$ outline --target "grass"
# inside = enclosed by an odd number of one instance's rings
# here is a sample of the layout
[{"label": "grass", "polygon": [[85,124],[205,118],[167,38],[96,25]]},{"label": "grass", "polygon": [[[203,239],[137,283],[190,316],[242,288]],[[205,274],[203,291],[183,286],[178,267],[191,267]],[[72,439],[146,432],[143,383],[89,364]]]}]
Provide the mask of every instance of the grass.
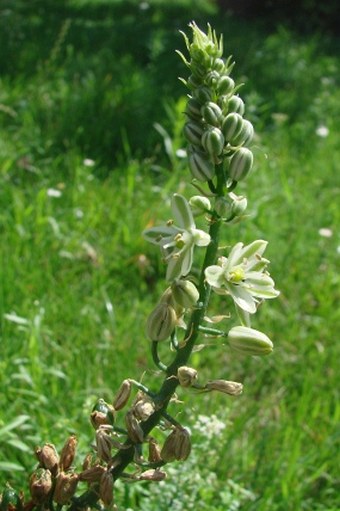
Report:
[{"label": "grass", "polygon": [[[182,145],[181,132],[184,90],[177,83],[177,75],[185,73],[173,52],[182,44],[176,33],[191,19],[215,21],[212,13],[184,2],[168,7],[153,1],[147,16],[132,3],[65,3],[54,18],[52,5],[45,23],[23,4],[17,11],[2,13],[2,24],[20,23],[22,40],[5,39],[13,66],[1,54],[5,72],[1,80],[0,107],[2,122],[0,141],[1,317],[0,406],[0,481],[22,486],[36,463],[31,453],[35,445],[48,441],[61,447],[68,433],[77,432],[80,440],[79,454],[86,455],[93,438],[88,416],[97,396],[110,400],[123,377],[143,377],[157,384],[143,331],[146,316],[163,288],[163,269],[158,253],[139,236],[147,223],[168,218],[168,193],[180,190],[188,196],[194,192],[186,183],[185,162],[175,154]],[[249,115],[257,130],[256,169],[241,190],[248,196],[250,219],[226,231],[225,243],[268,238],[272,274],[282,294],[277,301],[265,304],[255,324],[275,340],[275,353],[265,361],[232,356],[227,350],[207,349],[194,355],[193,362],[202,375],[245,381],[245,394],[236,400],[179,397],[185,399],[184,422],[192,428],[198,445],[194,460],[173,468],[168,493],[151,488],[119,488],[126,509],[168,509],[179,491],[177,481],[186,475],[182,506],[200,505],[202,509],[239,509],[253,511],[309,510],[332,511],[339,509],[339,395],[338,382],[339,336],[339,172],[340,150],[338,144],[340,100],[337,73],[336,39],[323,41],[318,35],[300,37],[283,28],[263,33],[261,24],[248,24],[227,17],[221,21],[227,35],[224,47],[237,58],[236,79],[247,83],[244,89]],[[197,426],[199,415],[214,414],[228,426],[214,439]],[[126,48],[137,20],[141,33]],[[157,122],[167,131],[154,129],[152,122]],[[249,49],[249,33],[254,44]]]}]

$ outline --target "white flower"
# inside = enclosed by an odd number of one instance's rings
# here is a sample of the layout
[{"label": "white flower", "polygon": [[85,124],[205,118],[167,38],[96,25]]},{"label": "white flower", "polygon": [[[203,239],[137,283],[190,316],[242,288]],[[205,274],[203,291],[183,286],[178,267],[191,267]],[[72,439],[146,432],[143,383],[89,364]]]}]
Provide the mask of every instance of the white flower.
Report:
[{"label": "white flower", "polygon": [[260,299],[266,299],[275,298],[280,293],[274,287],[274,282],[265,270],[269,261],[262,257],[268,242],[261,240],[257,240],[246,246],[241,243],[237,243],[232,249],[228,258],[224,257],[220,257],[218,261],[218,265],[213,265],[206,268],[205,272],[206,280],[216,293],[231,296],[238,307],[243,310],[251,314],[256,312],[256,305]]},{"label": "white flower", "polygon": [[192,266],[194,246],[207,246],[210,242],[210,235],[202,230],[197,229],[193,217],[190,207],[186,199],[181,194],[174,194],[172,198],[172,210],[176,224],[170,221],[164,226],[159,226],[147,229],[142,234],[147,241],[160,246],[165,259],[168,265],[166,275],[166,279],[170,281],[188,274]]}]

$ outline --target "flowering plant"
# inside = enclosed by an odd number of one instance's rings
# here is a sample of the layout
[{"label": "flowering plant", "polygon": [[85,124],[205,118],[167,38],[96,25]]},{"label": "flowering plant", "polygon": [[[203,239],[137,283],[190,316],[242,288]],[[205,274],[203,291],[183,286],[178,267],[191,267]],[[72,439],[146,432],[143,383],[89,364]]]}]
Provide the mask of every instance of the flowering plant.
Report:
[{"label": "flowering plant", "polygon": [[[252,124],[244,118],[245,106],[237,92],[238,87],[230,76],[234,63],[223,58],[223,42],[209,26],[206,34],[200,30],[195,23],[191,23],[192,41],[183,33],[189,57],[178,52],[190,72],[189,78],[181,80],[189,91],[185,117],[184,134],[188,143],[188,163],[192,182],[201,193],[188,199],[177,193],[172,196],[171,203],[173,217],[164,224],[146,229],[143,234],[146,240],[160,247],[166,268],[167,287],[146,321],[146,333],[150,341],[153,360],[164,376],[160,388],[156,391],[129,377],[123,381],[110,404],[99,398],[91,414],[91,422],[95,430],[95,452],[86,456],[81,469],[77,471],[73,466],[77,442],[76,436],[71,436],[59,454],[51,443],[36,449],[39,466],[30,479],[30,502],[24,503],[22,497],[8,488],[2,495],[1,509],[38,509],[53,510],[56,504],[58,511],[65,507],[70,510],[114,508],[114,485],[117,479],[132,481],[161,481],[167,476],[164,468],[169,462],[186,460],[191,452],[191,436],[188,430],[167,412],[168,406],[178,386],[194,389],[198,392],[219,392],[235,396],[242,392],[243,383],[217,378],[198,383],[198,369],[190,366],[189,361],[197,340],[204,335],[226,338],[231,349],[246,355],[265,356],[273,350],[273,343],[265,334],[252,328],[250,318],[263,300],[275,298],[279,293],[267,271],[269,261],[262,256],[268,243],[259,239],[246,246],[240,242],[230,249],[228,256],[219,256],[220,229],[243,219],[247,201],[245,197],[236,195],[234,191],[240,181],[245,180],[253,167],[253,154],[249,147],[254,133]],[[206,326],[211,291],[229,296],[235,305],[240,324],[226,331]],[[198,279],[191,273],[196,248],[206,248]],[[159,357],[159,343],[167,343],[171,349],[172,361],[166,365]],[[196,228],[195,217],[200,215],[206,219],[206,230]]]}]

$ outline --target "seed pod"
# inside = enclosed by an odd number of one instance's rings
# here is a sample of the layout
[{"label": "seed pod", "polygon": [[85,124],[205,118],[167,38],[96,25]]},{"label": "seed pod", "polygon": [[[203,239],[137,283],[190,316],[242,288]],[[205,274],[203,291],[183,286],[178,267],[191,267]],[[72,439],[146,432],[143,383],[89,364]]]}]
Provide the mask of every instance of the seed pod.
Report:
[{"label": "seed pod", "polygon": [[181,366],[180,368],[179,366],[177,373],[177,377],[181,386],[184,387],[190,387],[192,384],[197,378],[197,370],[194,369],[186,366]]},{"label": "seed pod", "polygon": [[57,504],[64,505],[68,503],[74,495],[76,490],[79,478],[77,474],[67,474],[61,471],[56,478],[55,491],[54,489],[53,499]]},{"label": "seed pod", "polygon": [[140,399],[134,404],[132,409],[135,416],[139,421],[146,421],[155,410],[155,406],[143,393],[143,397]]},{"label": "seed pod", "polygon": [[167,339],[171,334],[176,326],[177,318],[174,308],[170,305],[164,302],[160,302],[151,313],[147,319],[146,330],[147,335],[151,341],[163,341]]},{"label": "seed pod", "polygon": [[193,283],[188,280],[180,279],[181,280],[176,280],[172,283],[171,287],[174,299],[179,305],[185,309],[194,307],[199,299],[199,293],[196,287]]},{"label": "seed pod", "polygon": [[210,156],[214,159],[222,153],[225,141],[224,137],[220,129],[216,127],[207,129],[203,134],[201,140],[204,148]]},{"label": "seed pod", "polygon": [[192,98],[190,98],[187,103],[186,108],[186,114],[194,121],[200,120],[202,116],[201,113],[201,105],[196,99]]},{"label": "seed pod", "polygon": [[219,127],[221,123],[222,117],[222,111],[218,105],[216,103],[212,102],[208,102],[202,107],[201,112],[203,117],[206,122],[207,123],[213,126]]},{"label": "seed pod", "polygon": [[40,469],[31,475],[29,487],[31,496],[34,504],[39,505],[43,504],[47,499],[52,488],[52,479],[51,472],[46,469]]},{"label": "seed pod", "polygon": [[101,478],[101,477],[106,470],[106,468],[100,465],[96,465],[94,466],[82,471],[79,475],[79,480],[82,481],[90,483],[99,482]]},{"label": "seed pod", "polygon": [[223,76],[218,80],[217,87],[217,93],[220,95],[227,95],[231,94],[235,87],[235,83],[233,79],[228,76]]},{"label": "seed pod", "polygon": [[228,173],[229,177],[234,181],[240,181],[246,178],[250,171],[252,167],[253,163],[253,154],[249,149],[242,147],[234,153],[234,154],[231,158],[229,166]]},{"label": "seed pod", "polygon": [[133,410],[129,410],[126,415],[125,418],[125,422],[128,433],[129,438],[135,443],[142,443],[144,439],[144,433],[139,423],[139,422],[135,416]]},{"label": "seed pod", "polygon": [[113,401],[113,406],[115,410],[120,410],[125,406],[129,399],[131,394],[131,387],[132,387],[131,383],[129,379],[125,379],[120,386],[116,395]]},{"label": "seed pod", "polygon": [[106,507],[112,506],[111,505],[113,501],[113,490],[114,484],[113,477],[110,471],[105,471],[102,475],[100,480],[99,489],[99,494],[101,499]]},{"label": "seed pod", "polygon": [[50,470],[54,474],[57,470],[58,465],[59,461],[59,457],[55,448],[54,445],[47,443],[42,448],[38,447],[36,448],[35,453],[38,459],[39,463],[41,467]]},{"label": "seed pod", "polygon": [[243,120],[242,116],[237,113],[231,113],[227,115],[222,124],[222,128],[221,128],[224,136],[227,142],[229,142],[238,135],[242,127],[243,121]]},{"label": "seed pod", "polygon": [[234,146],[242,145],[246,145],[250,143],[254,135],[254,129],[251,123],[247,120],[243,120],[242,125],[240,130],[235,136],[230,139],[230,143]]},{"label": "seed pod", "polygon": [[175,454],[176,460],[181,461],[185,461],[188,457],[191,451],[191,442],[190,435],[187,429],[183,428],[177,428],[176,432],[177,430],[175,445]]},{"label": "seed pod", "polygon": [[199,181],[203,182],[210,180],[214,177],[215,173],[215,167],[212,161],[210,161],[208,157],[203,153],[195,151],[191,151],[189,154],[188,165],[189,163],[189,168],[193,177]]},{"label": "seed pod", "polygon": [[71,435],[66,442],[61,452],[59,465],[60,465],[61,470],[67,471],[71,466],[73,462],[75,455],[77,443],[77,439],[75,435]]},{"label": "seed pod", "polygon": [[220,380],[214,380],[208,381],[205,387],[209,390],[214,390],[231,395],[236,395],[234,396],[241,394],[243,389],[243,385],[241,383],[218,379]]},{"label": "seed pod", "polygon": [[234,112],[240,114],[241,116],[243,115],[245,110],[245,106],[243,101],[239,96],[235,95],[233,95],[228,101],[228,112]]},{"label": "seed pod", "polygon": [[196,146],[201,146],[201,140],[203,133],[203,129],[199,123],[197,122],[190,121],[185,124],[183,131],[184,135],[190,144],[192,144]]},{"label": "seed pod", "polygon": [[96,445],[98,457],[102,460],[108,463],[111,459],[111,455],[112,441],[111,437],[103,428],[99,428],[96,432]]},{"label": "seed pod", "polygon": [[263,356],[267,355],[271,353],[273,349],[273,344],[271,340],[263,333],[254,329],[247,327],[242,326],[238,326],[231,329],[228,334],[228,339],[230,347],[234,350],[240,353],[247,355]]},{"label": "seed pod", "polygon": [[161,450],[161,458],[166,462],[171,462],[175,460],[176,458],[175,452],[176,434],[176,430],[173,430],[170,434],[166,439]]}]

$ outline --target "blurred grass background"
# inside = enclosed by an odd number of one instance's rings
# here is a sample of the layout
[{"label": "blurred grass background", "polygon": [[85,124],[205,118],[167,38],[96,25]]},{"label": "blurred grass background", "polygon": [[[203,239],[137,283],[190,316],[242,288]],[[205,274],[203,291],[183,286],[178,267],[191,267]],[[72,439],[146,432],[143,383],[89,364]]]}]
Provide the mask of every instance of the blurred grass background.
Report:
[{"label": "blurred grass background", "polygon": [[[125,509],[161,510],[182,509],[285,511],[309,510],[338,511],[340,507],[340,444],[339,367],[340,147],[339,41],[332,12],[315,17],[317,3],[297,2],[294,16],[264,3],[261,8],[235,10],[234,2],[192,1],[53,0],[3,1],[0,6],[0,226],[1,234],[0,303],[1,310],[0,405],[0,481],[23,487],[36,462],[31,454],[35,446],[49,441],[60,447],[69,433],[78,433],[81,453],[86,454],[93,439],[88,417],[97,396],[110,400],[123,377],[145,378],[157,385],[144,334],[145,318],[164,286],[164,270],[158,253],[139,236],[148,222],[169,218],[169,193],[180,191],[188,197],[195,191],[188,183],[181,132],[186,92],[177,78],[187,72],[174,50],[184,48],[180,33],[193,18],[203,29],[209,21],[224,37],[225,55],[233,54],[236,63],[234,79],[245,83],[242,94],[257,134],[255,146],[256,166],[251,178],[239,188],[248,197],[250,220],[225,231],[225,243],[268,238],[272,273],[282,296],[262,308],[254,325],[274,339],[276,350],[267,360],[245,359],[214,348],[195,354],[193,362],[203,376],[244,381],[245,393],[237,399],[180,396],[186,402],[182,420],[192,428],[198,444],[194,461],[177,467],[161,494],[152,487],[121,488]],[[227,426],[212,438],[213,423],[201,418],[213,414]]]}]

